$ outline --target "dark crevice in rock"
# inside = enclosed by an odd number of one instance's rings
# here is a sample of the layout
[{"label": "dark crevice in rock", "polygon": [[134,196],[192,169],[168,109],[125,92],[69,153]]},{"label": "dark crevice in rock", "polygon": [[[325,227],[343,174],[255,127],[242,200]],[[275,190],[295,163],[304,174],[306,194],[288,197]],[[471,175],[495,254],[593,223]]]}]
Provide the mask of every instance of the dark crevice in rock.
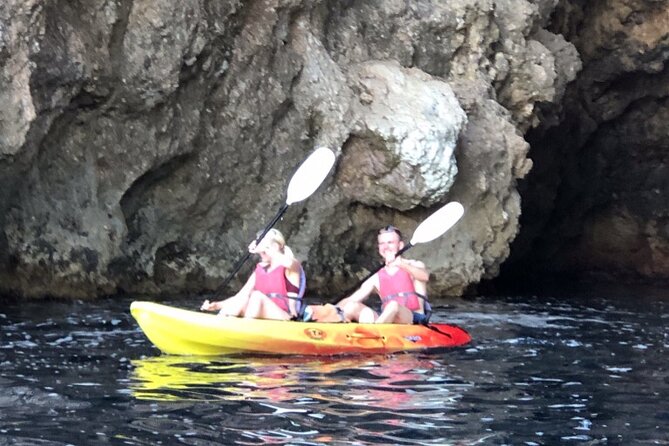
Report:
[{"label": "dark crevice in rock", "polygon": [[478,287],[514,287],[521,284],[545,288],[544,284],[609,282],[618,283],[665,283],[669,278],[669,239],[666,235],[669,212],[665,194],[668,187],[669,145],[664,124],[669,118],[669,76],[666,31],[666,9],[658,8],[656,3],[643,1],[613,2],[605,7],[599,2],[561,0],[551,17],[550,30],[562,34],[577,47],[583,59],[583,69],[576,80],[568,86],[565,98],[556,114],[549,108],[545,116],[552,117],[527,133],[526,138],[531,144],[530,158],[534,161],[533,171],[519,185],[523,209],[520,220],[521,232],[511,246],[511,257],[502,265],[500,277]]},{"label": "dark crevice in rock", "polygon": [[126,242],[130,243],[142,233],[141,229],[136,227],[136,214],[141,208],[150,204],[150,196],[152,189],[165,181],[179,169],[194,160],[193,154],[185,154],[176,156],[143,174],[130,186],[121,199],[120,204],[128,230]]},{"label": "dark crevice in rock", "polygon": [[117,18],[112,27],[111,36],[109,42],[109,50],[112,74],[113,79],[120,79],[120,65],[123,59],[123,43],[129,21],[129,18],[134,2],[133,0],[120,0],[116,2],[117,8]]},{"label": "dark crevice in rock", "polygon": [[577,143],[579,125],[572,119],[547,132],[527,135],[533,148],[530,155],[535,161],[535,168],[519,187],[524,209],[520,222],[523,230],[512,245],[510,259],[502,266],[500,277],[492,282],[497,286],[513,287],[520,282],[544,287],[543,283],[566,281],[591,283],[602,281],[640,283],[661,283],[665,280],[662,272],[663,245],[668,238],[661,231],[666,225],[667,208],[660,191],[667,191],[667,143],[655,146],[644,133],[628,134],[632,125],[646,115],[642,110],[661,110],[666,108],[653,98],[644,97],[626,105],[617,117],[596,128],[581,144]]}]

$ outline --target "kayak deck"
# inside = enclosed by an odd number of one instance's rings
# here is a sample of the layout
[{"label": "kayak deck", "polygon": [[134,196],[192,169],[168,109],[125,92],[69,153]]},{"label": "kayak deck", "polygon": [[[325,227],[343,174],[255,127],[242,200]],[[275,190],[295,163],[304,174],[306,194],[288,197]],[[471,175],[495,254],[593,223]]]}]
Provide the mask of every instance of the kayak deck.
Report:
[{"label": "kayak deck", "polygon": [[329,323],[251,319],[219,316],[214,314],[192,311],[147,301],[136,301],[131,304],[131,313],[149,340],[164,353],[179,355],[218,355],[241,352],[269,354],[334,355],[368,353],[388,353],[460,346],[469,343],[472,339],[466,331],[456,326],[444,324],[432,324],[428,327],[421,325],[387,324]]}]

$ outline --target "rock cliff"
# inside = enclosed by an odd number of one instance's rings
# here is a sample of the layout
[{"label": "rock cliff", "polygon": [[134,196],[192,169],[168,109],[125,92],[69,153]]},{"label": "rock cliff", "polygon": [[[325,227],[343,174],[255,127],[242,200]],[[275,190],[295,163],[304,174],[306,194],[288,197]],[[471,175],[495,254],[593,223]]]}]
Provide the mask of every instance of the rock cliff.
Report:
[{"label": "rock cliff", "polygon": [[582,59],[583,69],[567,88],[561,108],[548,107],[543,110],[540,125],[526,133],[535,167],[520,187],[523,198],[522,230],[514,244],[513,254],[503,270],[509,280],[517,280],[518,276],[543,277],[556,274],[599,281],[656,283],[669,281],[669,129],[666,124],[669,113],[669,6],[666,1],[611,0],[595,2],[563,1],[554,11],[549,29],[573,43]]},{"label": "rock cliff", "polygon": [[123,292],[150,295],[205,293],[215,289],[284,200],[287,182],[298,165],[317,146],[328,146],[338,155],[334,172],[310,199],[292,206],[277,225],[306,267],[311,292],[331,296],[352,285],[376,264],[375,229],[391,222],[408,234],[441,204],[457,199],[466,207],[465,217],[443,237],[410,251],[433,271],[432,294],[459,295],[482,280],[496,278],[514,246],[510,272],[529,263],[550,269],[554,258],[559,268],[620,269],[647,277],[669,277],[668,251],[666,149],[668,14],[665,1],[454,0],[450,1],[159,0],[75,1],[4,0],[0,10],[0,292],[32,297],[48,296],[86,298]]}]

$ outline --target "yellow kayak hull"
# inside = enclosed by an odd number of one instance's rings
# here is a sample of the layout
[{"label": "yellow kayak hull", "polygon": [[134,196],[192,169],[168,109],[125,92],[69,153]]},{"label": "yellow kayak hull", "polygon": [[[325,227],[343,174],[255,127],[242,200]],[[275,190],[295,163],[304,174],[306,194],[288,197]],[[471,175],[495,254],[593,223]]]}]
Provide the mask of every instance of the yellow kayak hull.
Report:
[{"label": "yellow kayak hull", "polygon": [[136,301],[131,304],[131,313],[149,340],[164,353],[178,355],[219,355],[241,352],[268,354],[313,355],[333,355],[371,353],[388,353],[460,346],[472,341],[470,335],[460,327],[444,324],[432,324],[428,327],[421,325],[385,324],[332,323],[262,320],[219,316],[214,314],[192,311],[147,301]]}]

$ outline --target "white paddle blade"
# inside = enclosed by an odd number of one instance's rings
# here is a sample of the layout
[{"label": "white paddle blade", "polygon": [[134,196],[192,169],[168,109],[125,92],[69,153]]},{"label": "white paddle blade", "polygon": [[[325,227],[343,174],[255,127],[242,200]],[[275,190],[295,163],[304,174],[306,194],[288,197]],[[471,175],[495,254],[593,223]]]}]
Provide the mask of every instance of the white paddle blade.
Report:
[{"label": "white paddle blade", "polygon": [[450,202],[432,214],[417,227],[411,240],[411,245],[415,245],[419,243],[427,243],[437,238],[442,235],[452,227],[464,214],[464,207],[458,202]]},{"label": "white paddle blade", "polygon": [[328,148],[324,147],[320,147],[313,152],[300,166],[292,178],[288,186],[286,204],[289,205],[304,200],[314,193],[316,189],[320,186],[334,165],[335,159],[335,154]]}]

